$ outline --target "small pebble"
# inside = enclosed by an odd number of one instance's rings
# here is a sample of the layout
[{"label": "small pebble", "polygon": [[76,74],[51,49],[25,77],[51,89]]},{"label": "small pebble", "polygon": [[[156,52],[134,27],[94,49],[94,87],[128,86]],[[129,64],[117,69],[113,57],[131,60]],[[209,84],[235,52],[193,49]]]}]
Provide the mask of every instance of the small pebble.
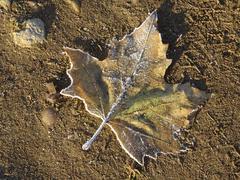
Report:
[{"label": "small pebble", "polygon": [[139,0],[131,0],[131,2],[134,6],[135,5],[139,3]]},{"label": "small pebble", "polygon": [[80,0],[64,0],[72,9],[75,13],[79,14],[80,12]]},{"label": "small pebble", "polygon": [[87,31],[85,32],[89,31],[85,26],[83,29],[83,31]]},{"label": "small pebble", "polygon": [[32,11],[36,12],[39,11],[42,6],[42,4],[40,3],[34,2],[36,1],[29,0],[25,2],[27,3],[25,4],[29,4],[28,5],[32,10]]},{"label": "small pebble", "polygon": [[34,44],[41,43],[45,40],[45,27],[44,23],[41,19],[37,18],[33,18],[28,20],[23,23],[25,25],[25,29],[19,32],[14,32],[13,35],[14,42],[18,45],[22,47],[30,47]]},{"label": "small pebble", "polygon": [[46,86],[49,93],[50,94],[56,94],[56,90],[53,82],[49,83],[47,83]]},{"label": "small pebble", "polygon": [[48,94],[46,94],[46,100],[52,104],[54,104],[56,100],[57,94],[57,92],[53,82],[49,83],[46,84],[46,85],[48,92]]},{"label": "small pebble", "polygon": [[10,0],[0,0],[0,7],[5,8],[3,9],[8,10],[9,9],[11,4]]},{"label": "small pebble", "polygon": [[74,109],[70,109],[72,115],[74,116],[78,116],[79,114],[79,112],[78,111]]},{"label": "small pebble", "polygon": [[52,128],[54,124],[55,123],[57,118],[56,115],[57,117],[55,110],[52,108],[47,108],[41,112],[41,120],[44,126],[48,128]]}]

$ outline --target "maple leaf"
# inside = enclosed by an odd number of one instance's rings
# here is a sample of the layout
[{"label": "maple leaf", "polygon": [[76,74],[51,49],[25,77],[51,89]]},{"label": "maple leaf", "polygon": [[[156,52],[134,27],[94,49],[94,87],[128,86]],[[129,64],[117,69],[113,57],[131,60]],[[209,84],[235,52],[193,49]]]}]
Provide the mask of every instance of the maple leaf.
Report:
[{"label": "maple leaf", "polygon": [[144,163],[144,157],[147,156],[156,159],[158,153],[171,153],[178,152],[182,147],[177,138],[179,135],[181,128],[185,128],[189,123],[188,117],[199,108],[199,105],[203,103],[208,97],[207,93],[190,86],[190,83],[180,84],[167,84],[164,79],[165,72],[172,60],[166,58],[167,45],[162,43],[161,36],[156,27],[157,23],[157,11],[153,11],[147,18],[140,27],[134,30],[131,34],[127,35],[120,41],[113,40],[109,54],[105,60],[101,61],[85,52],[79,49],[65,48],[65,52],[69,57],[71,66],[67,73],[71,80],[70,86],[62,90],[60,94],[81,99],[84,103],[86,110],[91,114],[103,120],[102,123],[91,139],[83,145],[84,151],[88,149],[96,138],[106,123],[115,134],[122,148],[136,161],[142,166]]}]

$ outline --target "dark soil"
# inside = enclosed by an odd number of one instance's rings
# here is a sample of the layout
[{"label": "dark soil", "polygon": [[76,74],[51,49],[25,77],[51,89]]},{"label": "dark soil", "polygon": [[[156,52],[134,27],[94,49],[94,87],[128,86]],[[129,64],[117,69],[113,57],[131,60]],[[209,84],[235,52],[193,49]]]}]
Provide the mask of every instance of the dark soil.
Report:
[{"label": "dark soil", "polygon": [[[1,10],[0,15],[0,179],[36,179],[124,179],[129,178],[136,179],[240,179],[240,173],[240,55],[240,2],[236,0],[206,0],[202,1],[194,0],[161,1],[153,0],[126,1],[122,0],[82,0],[80,15],[73,11],[70,6],[62,1],[54,0],[35,0],[42,5],[36,9],[24,0],[13,1],[11,11]],[[121,38],[140,24],[154,8],[159,10],[159,28],[164,42],[169,44],[168,57],[174,60],[165,77],[168,82],[173,83],[190,80],[200,88],[207,88],[213,95],[199,113],[194,121],[186,132],[186,138],[194,140],[195,144],[187,153],[176,156],[159,156],[157,161],[148,160],[144,168],[138,166],[121,148],[114,135],[109,128],[105,128],[90,150],[86,152],[81,149],[82,144],[94,133],[100,123],[99,119],[94,118],[86,112],[81,101],[59,95],[55,95],[53,100],[49,102],[47,84],[53,83],[58,93],[63,88],[67,86],[70,82],[65,73],[69,65],[68,60],[61,54],[64,46],[80,48],[101,59],[107,56],[108,44],[113,37]],[[31,48],[22,48],[14,44],[11,33],[17,30],[17,24],[32,17],[37,17],[42,19],[46,25],[47,31],[46,42]],[[41,112],[46,108],[52,108],[56,114],[56,121],[51,128],[45,126],[41,120]]]}]

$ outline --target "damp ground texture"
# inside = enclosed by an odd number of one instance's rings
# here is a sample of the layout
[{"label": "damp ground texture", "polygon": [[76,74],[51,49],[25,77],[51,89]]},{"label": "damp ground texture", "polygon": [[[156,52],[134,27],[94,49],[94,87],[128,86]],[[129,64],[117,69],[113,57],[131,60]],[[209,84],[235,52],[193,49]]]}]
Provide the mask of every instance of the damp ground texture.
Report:
[{"label": "damp ground texture", "polygon": [[[150,0],[146,1],[138,0],[86,0],[75,2],[52,0],[13,0],[10,6],[7,2],[0,9],[0,138],[0,179],[126,179],[240,179],[240,173],[240,79],[240,0],[206,0],[202,1],[194,0],[168,0],[164,1]],[[108,45],[113,37],[120,39],[126,34],[132,32],[134,28],[139,26],[153,9],[158,9],[159,18],[158,27],[164,43],[169,43],[168,58],[173,59],[173,63],[168,69],[164,79],[169,83],[177,83],[189,80],[201,89],[207,89],[213,95],[191,123],[184,135],[185,140],[194,143],[188,152],[173,156],[160,155],[156,161],[148,159],[144,168],[136,164],[121,148],[114,135],[107,126],[98,138],[89,151],[83,151],[81,146],[95,131],[101,122],[87,113],[82,102],[77,99],[73,99],[59,95],[60,90],[69,85],[70,81],[67,77],[66,70],[70,65],[67,58],[62,53],[64,47],[80,48],[86,51],[102,60],[107,56]],[[44,39],[27,47],[20,46],[14,42],[13,34],[22,30],[24,26],[23,22],[35,18],[41,19],[45,26]]]}]

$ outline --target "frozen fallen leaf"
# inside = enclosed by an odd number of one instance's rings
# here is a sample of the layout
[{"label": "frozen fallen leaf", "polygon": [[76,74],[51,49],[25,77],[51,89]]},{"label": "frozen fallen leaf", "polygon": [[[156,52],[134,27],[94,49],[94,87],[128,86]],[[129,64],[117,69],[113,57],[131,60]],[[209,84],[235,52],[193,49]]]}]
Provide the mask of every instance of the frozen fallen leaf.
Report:
[{"label": "frozen fallen leaf", "polygon": [[161,36],[156,27],[157,23],[157,11],[153,11],[142,24],[139,28],[135,29],[133,33],[125,36],[122,40],[118,41],[114,40],[108,57],[103,62],[79,49],[65,48],[65,52],[69,57],[71,64],[71,68],[66,71],[71,80],[70,86],[62,90],[61,94],[74,98],[78,98],[84,102],[86,109],[90,114],[102,119],[102,123],[91,139],[83,145],[83,149],[87,150],[96,138],[106,123],[115,134],[121,146],[134,160],[143,165],[145,156],[156,159],[158,153],[178,153],[183,147],[178,140],[182,128],[188,127],[189,121],[189,115],[192,115],[208,97],[207,93],[190,86],[190,83],[180,84],[167,84],[164,79],[165,72],[172,60],[166,58],[167,45],[162,43]]}]

